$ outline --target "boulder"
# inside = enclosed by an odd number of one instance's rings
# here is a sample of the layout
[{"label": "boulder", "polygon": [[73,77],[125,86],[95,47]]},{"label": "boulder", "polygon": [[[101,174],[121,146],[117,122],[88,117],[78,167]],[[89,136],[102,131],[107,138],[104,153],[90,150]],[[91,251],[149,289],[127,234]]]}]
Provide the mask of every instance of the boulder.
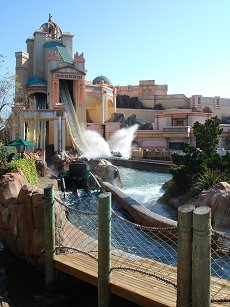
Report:
[{"label": "boulder", "polygon": [[[211,208],[212,223],[212,227],[216,230],[227,232],[230,232],[230,184],[225,182],[221,182],[220,184],[208,190],[204,190],[198,197],[189,197],[188,194],[173,196],[169,189],[164,193],[162,197],[158,199],[158,201],[167,205],[176,210],[182,205],[189,204],[193,204],[197,207],[202,206],[207,206]],[[170,181],[167,185],[170,186]]]},{"label": "boulder", "polygon": [[139,126],[139,130],[153,130],[153,126],[152,123],[144,123]]},{"label": "boulder", "polygon": [[9,208],[7,207],[0,206],[0,229],[3,230],[8,230],[10,227],[10,220],[11,216]]},{"label": "boulder", "polygon": [[123,108],[140,109],[145,109],[145,107],[142,102],[137,98],[139,97],[131,97],[127,95],[119,95],[118,93],[117,98],[117,103],[116,101],[117,108]]},{"label": "boulder", "polygon": [[34,190],[34,187],[28,184],[26,184],[22,186],[20,190],[16,200],[17,202],[17,204],[23,203],[25,200],[27,194],[28,194],[32,195]]},{"label": "boulder", "polygon": [[42,256],[42,251],[44,248],[44,228],[36,228],[33,230],[32,243],[31,241],[32,245],[31,255],[34,256]]},{"label": "boulder", "polygon": [[215,230],[224,231],[230,230],[230,184],[229,184],[225,182],[222,182],[218,185],[217,185],[211,189],[206,191],[203,191],[199,197],[197,199],[195,203],[196,206],[208,206],[211,208],[212,212],[212,225]]},{"label": "boulder", "polygon": [[121,124],[120,126],[121,128],[130,127],[134,125],[138,125],[139,126],[138,130],[153,130],[153,126],[152,123],[142,123],[137,119],[136,114],[132,114],[132,115],[126,118],[124,114],[120,113],[113,113],[108,121],[109,122],[120,122]]},{"label": "boulder", "polygon": [[16,173],[8,173],[4,175],[1,176],[0,181],[0,204],[7,206],[11,201],[17,197],[23,185],[28,184],[28,182],[25,176],[22,171],[20,171]]},{"label": "boulder", "polygon": [[105,159],[93,159],[89,161],[90,165],[90,170],[91,170],[93,174],[97,175],[102,181],[108,182],[113,185],[122,188],[122,182],[120,176],[119,169],[115,166]]},{"label": "boulder", "polygon": [[137,120],[136,115],[137,114],[133,114],[127,118],[122,124],[121,122],[121,128],[130,127],[134,125],[138,125],[139,126],[141,124],[140,121]]},{"label": "boulder", "polygon": [[111,118],[107,121],[110,122],[121,122],[119,123],[125,122],[126,118],[124,114],[122,113],[112,113]]},{"label": "boulder", "polygon": [[[10,231],[12,235],[14,241],[16,242],[17,238],[19,234],[18,229],[19,231],[18,227],[17,218],[17,205],[16,201],[13,202],[15,203],[10,206],[10,213],[11,213],[10,215],[9,226],[7,227]],[[8,215],[9,217],[9,214]]]},{"label": "boulder", "polygon": [[[2,193],[2,197],[3,203],[0,203],[0,238],[15,255],[23,259],[27,262],[36,266],[44,266],[44,258],[42,251],[44,248],[44,195],[42,190],[37,190],[33,187],[27,184],[22,172],[15,174],[9,174],[2,176],[1,181],[4,190]],[[62,245],[66,246],[71,245],[75,247],[83,246],[87,242],[89,250],[96,249],[96,245],[95,240],[84,234],[68,221],[66,217],[66,208],[55,202],[56,209],[55,212],[55,224],[59,230],[56,234],[56,238],[58,245]],[[69,234],[71,231],[71,234],[75,233],[75,237]]]},{"label": "boulder", "polygon": [[42,177],[43,177],[49,174],[49,169],[45,161],[43,160],[38,159],[36,160],[35,161],[36,169],[39,176]]},{"label": "boulder", "polygon": [[50,168],[55,175],[56,175],[64,170],[64,167],[65,163],[68,163],[72,161],[72,160],[77,158],[77,157],[76,153],[72,152],[68,152],[63,150],[59,154],[55,154],[55,155],[51,157],[50,162]]}]

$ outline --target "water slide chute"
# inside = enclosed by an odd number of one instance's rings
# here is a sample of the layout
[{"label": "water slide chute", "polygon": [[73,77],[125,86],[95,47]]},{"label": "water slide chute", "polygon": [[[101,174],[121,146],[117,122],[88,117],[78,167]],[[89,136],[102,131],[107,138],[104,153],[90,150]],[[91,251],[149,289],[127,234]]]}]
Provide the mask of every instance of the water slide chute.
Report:
[{"label": "water slide chute", "polygon": [[67,84],[63,82],[60,87],[60,95],[62,103],[65,105],[66,111],[66,117],[67,127],[69,130],[70,136],[72,140],[73,144],[77,149],[78,153],[82,155],[83,153],[87,151],[89,147],[85,140],[83,135],[81,129],[76,112],[74,108],[73,103]]}]

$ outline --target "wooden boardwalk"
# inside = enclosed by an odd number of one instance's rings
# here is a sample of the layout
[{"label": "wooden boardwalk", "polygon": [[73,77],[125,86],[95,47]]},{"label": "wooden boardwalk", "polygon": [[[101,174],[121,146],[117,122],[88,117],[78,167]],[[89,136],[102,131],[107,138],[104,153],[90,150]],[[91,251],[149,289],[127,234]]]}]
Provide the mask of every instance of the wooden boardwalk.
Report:
[{"label": "wooden boardwalk", "polygon": [[[176,306],[177,291],[174,286],[150,276],[129,270],[112,270],[111,279],[111,292],[119,296],[142,306],[152,306],[161,307],[165,306],[172,307]],[[54,261],[56,269],[93,285],[97,287],[97,261],[89,256],[81,253],[73,253],[69,254],[56,255]],[[151,260],[148,260],[149,265],[151,261],[151,272],[158,275],[160,269],[162,270],[170,272],[170,280],[176,283],[176,268],[162,263]],[[139,268],[138,261],[133,262],[126,260],[126,266],[134,269]],[[223,287],[218,278],[213,278],[212,280],[215,289]],[[226,296],[230,296],[230,281],[226,281],[227,283],[224,288]],[[118,267],[120,261],[118,257],[112,255],[112,266],[114,262]],[[230,305],[222,304],[212,303],[211,307],[218,306],[228,306]],[[119,265],[123,266],[124,266],[124,259]],[[220,296],[215,298],[221,299],[224,298]]]},{"label": "wooden boardwalk", "polygon": [[[167,285],[163,282],[155,279],[155,278],[144,275],[137,272],[120,270],[113,270],[111,276],[111,291],[112,293],[143,306],[158,306],[160,307],[165,306],[176,307],[176,290],[172,285]],[[55,256],[55,268],[59,270],[91,284],[97,286],[97,261],[89,256],[79,253],[74,253],[70,254],[64,254]],[[138,266],[127,262],[127,266],[135,268]],[[118,260],[114,259],[117,267],[119,265]],[[159,272],[159,267],[154,270]],[[124,265],[123,261],[120,265]]]}]

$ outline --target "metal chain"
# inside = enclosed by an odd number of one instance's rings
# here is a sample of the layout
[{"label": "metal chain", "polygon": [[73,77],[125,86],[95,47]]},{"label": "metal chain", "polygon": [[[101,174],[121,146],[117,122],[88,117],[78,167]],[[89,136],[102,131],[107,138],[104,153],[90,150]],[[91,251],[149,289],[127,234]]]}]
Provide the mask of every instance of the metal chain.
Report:
[{"label": "metal chain", "polygon": [[223,232],[216,231],[212,229],[212,235],[215,235],[223,239],[227,239],[230,240],[230,236],[226,236],[228,235],[221,233]]},{"label": "metal chain", "polygon": [[92,212],[76,209],[77,208],[72,208],[68,206],[64,203],[60,201],[60,200],[55,197],[54,198],[60,205],[64,206],[67,210],[78,213],[82,214],[91,215],[98,215],[98,212]]},{"label": "metal chain", "polygon": [[55,249],[56,251],[63,248],[64,249],[70,249],[77,252],[84,254],[89,256],[95,260],[99,261],[98,260],[98,258],[94,256],[87,252],[80,250],[80,249],[68,246],[55,246]]},{"label": "metal chain", "polygon": [[112,213],[119,219],[122,221],[135,227],[138,228],[145,230],[159,231],[177,231],[178,229],[178,227],[177,226],[173,227],[155,227],[139,225],[139,224],[131,222],[120,216],[112,209]]},{"label": "metal chain", "polygon": [[214,303],[225,303],[230,302],[230,298],[225,298],[227,299],[211,299],[211,302]]},{"label": "metal chain", "polygon": [[138,269],[127,267],[117,266],[113,266],[111,270],[127,270],[136,272],[153,277],[166,283],[171,285],[175,288],[177,288],[177,284],[176,283],[169,280],[154,273],[150,273],[140,269]]}]

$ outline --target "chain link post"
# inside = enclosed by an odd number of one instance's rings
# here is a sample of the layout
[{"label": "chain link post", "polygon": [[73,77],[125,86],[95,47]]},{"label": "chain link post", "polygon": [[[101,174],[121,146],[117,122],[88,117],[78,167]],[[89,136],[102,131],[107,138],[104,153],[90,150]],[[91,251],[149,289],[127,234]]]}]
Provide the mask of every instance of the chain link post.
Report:
[{"label": "chain link post", "polygon": [[192,260],[192,307],[200,307],[198,306],[207,307],[211,307],[211,207],[202,206],[197,208],[193,212],[193,237]]},{"label": "chain link post", "polygon": [[192,231],[193,215],[193,211],[196,207],[193,205],[184,205],[178,208],[178,247],[177,270],[177,307],[187,307],[191,305],[191,295],[192,273]]},{"label": "chain link post", "polygon": [[54,285],[55,276],[54,269],[54,265],[53,260],[55,252],[55,228],[54,205],[54,187],[52,183],[45,188],[44,189],[44,240],[45,254],[44,252],[45,260],[45,280],[46,286],[48,289],[52,289]]},{"label": "chain link post", "polygon": [[111,193],[109,192],[99,194],[98,222],[98,307],[108,307],[110,303],[111,292],[110,287],[111,260]]}]

